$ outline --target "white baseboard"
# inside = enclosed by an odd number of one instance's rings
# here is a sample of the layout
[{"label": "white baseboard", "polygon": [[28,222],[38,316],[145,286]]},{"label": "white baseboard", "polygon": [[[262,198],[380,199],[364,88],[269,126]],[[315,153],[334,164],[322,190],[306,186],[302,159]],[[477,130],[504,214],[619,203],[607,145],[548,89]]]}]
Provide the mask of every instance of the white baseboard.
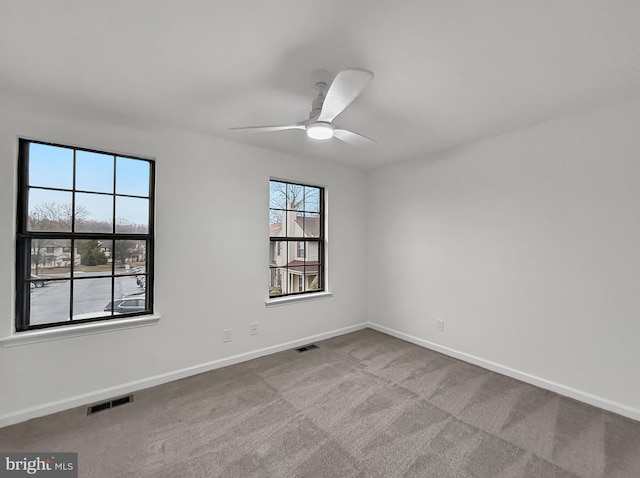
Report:
[{"label": "white baseboard", "polygon": [[516,379],[562,395],[635,420],[640,421],[640,409],[621,404],[584,391],[579,390],[499,364],[425,340],[373,323],[368,323],[370,328],[406,341],[444,354],[481,367]]},{"label": "white baseboard", "polygon": [[368,327],[367,323],[359,324],[292,341],[237,355],[190,367],[96,391],[71,397],[30,408],[20,410],[16,412],[0,416],[0,428],[42,416],[120,396],[173,381],[264,356],[302,346],[314,342],[328,339],[337,336],[363,329]]}]

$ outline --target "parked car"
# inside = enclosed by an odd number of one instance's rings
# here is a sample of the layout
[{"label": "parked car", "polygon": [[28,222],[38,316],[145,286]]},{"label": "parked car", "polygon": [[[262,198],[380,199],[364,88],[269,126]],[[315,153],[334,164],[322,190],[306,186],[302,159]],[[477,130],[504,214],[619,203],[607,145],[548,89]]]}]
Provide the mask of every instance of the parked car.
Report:
[{"label": "parked car", "polygon": [[141,312],[147,310],[146,305],[146,297],[137,295],[139,296],[129,296],[121,298],[107,304],[104,309],[104,312],[109,312],[113,310],[114,313],[122,314],[125,313]]},{"label": "parked car", "polygon": [[50,279],[39,276],[35,274],[31,274],[31,281],[32,287],[35,287],[40,288],[49,283],[50,283]]}]

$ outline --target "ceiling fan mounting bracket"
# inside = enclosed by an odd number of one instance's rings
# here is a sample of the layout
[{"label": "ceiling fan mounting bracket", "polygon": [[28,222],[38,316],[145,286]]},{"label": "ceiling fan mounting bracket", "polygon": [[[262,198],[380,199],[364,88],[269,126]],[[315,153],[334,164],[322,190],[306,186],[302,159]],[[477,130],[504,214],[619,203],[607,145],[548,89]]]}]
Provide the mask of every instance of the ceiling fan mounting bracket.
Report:
[{"label": "ceiling fan mounting bracket", "polygon": [[[318,117],[321,113],[325,98],[326,84],[322,82],[320,82],[315,85],[319,88],[319,93],[317,97],[313,100],[312,105],[312,109],[309,114],[309,120],[313,120],[313,119]],[[322,87],[317,85],[325,85]]]}]

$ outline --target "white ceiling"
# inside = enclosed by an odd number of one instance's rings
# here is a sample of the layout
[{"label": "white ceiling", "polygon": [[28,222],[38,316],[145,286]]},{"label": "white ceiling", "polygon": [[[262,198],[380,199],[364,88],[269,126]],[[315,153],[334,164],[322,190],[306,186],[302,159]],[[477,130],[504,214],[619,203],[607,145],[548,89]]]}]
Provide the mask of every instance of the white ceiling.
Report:
[{"label": "white ceiling", "polygon": [[[280,151],[369,168],[426,155],[640,93],[640,0],[325,0],[198,0],[0,0],[0,88],[8,92],[47,97],[85,106],[106,115],[139,118]],[[331,81],[335,74],[348,66],[371,69],[376,77],[363,93],[336,121],[343,127],[376,139],[378,144],[363,150],[337,141],[314,142],[298,130],[259,134],[228,130],[236,126],[288,124],[307,119],[317,80]]]}]

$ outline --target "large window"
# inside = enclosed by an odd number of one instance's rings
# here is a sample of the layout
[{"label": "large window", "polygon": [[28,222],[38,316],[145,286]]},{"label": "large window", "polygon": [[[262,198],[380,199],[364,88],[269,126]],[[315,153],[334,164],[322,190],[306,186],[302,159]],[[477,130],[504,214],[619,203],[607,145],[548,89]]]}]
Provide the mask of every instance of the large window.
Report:
[{"label": "large window", "polygon": [[270,183],[270,262],[269,297],[321,292],[325,289],[324,266],[324,189],[320,187],[293,183],[273,179]]},{"label": "large window", "polygon": [[153,313],[153,269],[154,161],[123,155],[19,139],[19,176],[17,210],[16,271],[16,330],[20,331]]}]

